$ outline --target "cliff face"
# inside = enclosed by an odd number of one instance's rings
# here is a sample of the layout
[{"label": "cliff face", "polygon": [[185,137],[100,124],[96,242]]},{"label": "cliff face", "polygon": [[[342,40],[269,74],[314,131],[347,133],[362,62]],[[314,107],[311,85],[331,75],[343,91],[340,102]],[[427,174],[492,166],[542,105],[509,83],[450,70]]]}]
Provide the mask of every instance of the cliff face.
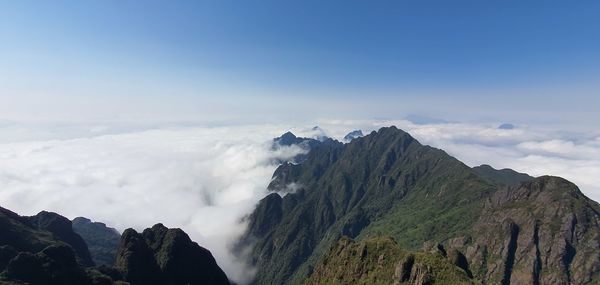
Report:
[{"label": "cliff face", "polygon": [[600,270],[600,206],[583,195],[575,185],[561,178],[544,176],[516,187],[506,187],[499,190],[484,201],[485,205],[483,212],[469,235],[446,241],[447,246],[463,251],[469,261],[471,270],[483,281],[490,284],[587,284],[593,281],[599,282],[597,275]]},{"label": "cliff face", "polygon": [[187,234],[179,229],[168,229],[161,224],[157,224],[151,228],[145,230],[140,234],[132,229],[126,230],[123,234],[117,255],[116,266],[123,273],[126,280],[135,284],[170,284],[174,285],[195,284],[229,284],[227,277],[217,264],[210,252],[191,240]]},{"label": "cliff face", "polygon": [[361,240],[376,236],[390,236],[405,250],[420,250],[425,243],[426,252],[431,250],[431,244],[441,244],[437,248],[472,277],[472,281],[488,284],[583,284],[598,282],[600,245],[598,237],[600,233],[598,204],[585,197],[574,185],[563,179],[552,177],[535,178],[509,170],[496,170],[489,168],[470,168],[440,150],[419,144],[415,139],[403,131],[390,126],[344,145],[319,145],[312,149],[301,164],[282,164],[275,173],[269,189],[285,193],[285,186],[293,182],[299,190],[281,196],[274,193],[262,200],[249,218],[249,228],[241,243],[251,247],[250,261],[257,269],[255,284],[300,284],[313,272],[328,250],[344,235]]},{"label": "cliff face", "polygon": [[464,270],[451,263],[446,257],[435,253],[413,252],[402,250],[391,238],[370,238],[360,242],[356,242],[346,237],[342,237],[316,267],[310,278],[306,279],[305,284],[407,284],[415,285],[436,284],[475,284]]}]

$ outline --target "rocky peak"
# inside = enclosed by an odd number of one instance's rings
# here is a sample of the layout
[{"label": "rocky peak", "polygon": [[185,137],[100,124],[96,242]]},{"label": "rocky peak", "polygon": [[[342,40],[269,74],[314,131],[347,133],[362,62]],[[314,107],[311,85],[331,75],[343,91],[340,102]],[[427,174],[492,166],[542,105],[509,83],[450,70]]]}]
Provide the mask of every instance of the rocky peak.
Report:
[{"label": "rocky peak", "polygon": [[297,138],[292,132],[288,131],[278,138],[275,138],[274,141],[276,143],[283,146],[288,146],[302,142],[304,140],[298,140],[298,136]]},{"label": "rocky peak", "polygon": [[52,212],[42,211],[35,216],[29,217],[26,219],[38,228],[51,232],[54,236],[70,245],[76,253],[79,263],[85,266],[93,266],[94,263],[86,243],[81,236],[74,232],[72,222],[67,218]]},{"label": "rocky peak", "polygon": [[351,132],[344,136],[343,140],[346,142],[348,142],[352,141],[352,140],[357,138],[362,137],[364,136],[362,131],[360,130],[355,130]]},{"label": "rocky peak", "polygon": [[[600,205],[584,196],[575,185],[560,177],[543,176],[515,187],[504,187],[495,192],[488,200],[470,236],[448,240],[447,245],[463,252],[470,265],[470,269],[476,277],[488,284],[586,284],[592,281],[600,270]],[[499,257],[493,259],[489,256]]]},{"label": "rocky peak", "polygon": [[134,284],[171,284],[175,285],[194,284],[230,284],[225,274],[218,266],[211,253],[191,240],[187,234],[180,229],[170,229],[161,224],[157,224],[150,228],[146,229],[140,234],[131,228],[124,232],[118,252],[116,265],[124,274],[126,278]]}]

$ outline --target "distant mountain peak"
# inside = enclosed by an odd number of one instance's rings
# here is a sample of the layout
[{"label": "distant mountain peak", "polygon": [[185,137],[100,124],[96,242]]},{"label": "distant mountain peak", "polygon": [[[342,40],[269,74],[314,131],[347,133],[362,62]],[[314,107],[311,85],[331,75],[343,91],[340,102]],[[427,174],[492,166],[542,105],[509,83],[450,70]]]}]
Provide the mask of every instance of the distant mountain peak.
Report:
[{"label": "distant mountain peak", "polygon": [[506,130],[510,130],[515,129],[515,125],[508,123],[503,123],[498,126],[498,129]]},{"label": "distant mountain peak", "polygon": [[[302,187],[298,190],[281,197],[275,193],[261,201],[249,218],[247,233],[240,243],[252,243],[249,263],[257,268],[255,284],[300,284],[312,273],[315,281],[354,280],[365,278],[390,278],[394,272],[387,269],[406,269],[437,274],[435,265],[428,269],[426,262],[411,266],[396,266],[400,260],[392,260],[388,254],[371,254],[369,247],[360,242],[350,251],[335,251],[324,261],[326,251],[344,235],[362,241],[375,236],[391,236],[400,248],[415,252],[415,258],[423,255],[424,243],[442,244],[444,258],[434,257],[447,264],[446,268],[460,274],[467,284],[592,284],[600,278],[600,250],[596,245],[600,230],[600,206],[583,195],[574,184],[560,178],[545,176],[537,178],[508,169],[497,170],[487,164],[471,168],[442,150],[421,144],[408,133],[393,126],[379,129],[348,144],[320,146],[310,150],[302,164],[282,164],[275,170],[269,189],[278,191],[294,183]],[[368,272],[354,277],[357,268],[370,269],[386,268],[387,276],[371,276]],[[424,277],[429,274],[414,274],[405,270],[407,279]],[[380,241],[374,240],[374,251],[379,248]],[[400,276],[400,283],[407,280]]]},{"label": "distant mountain peak", "polygon": [[346,142],[349,142],[356,138],[363,137],[364,135],[362,131],[363,130],[355,130],[350,132],[342,139]]}]

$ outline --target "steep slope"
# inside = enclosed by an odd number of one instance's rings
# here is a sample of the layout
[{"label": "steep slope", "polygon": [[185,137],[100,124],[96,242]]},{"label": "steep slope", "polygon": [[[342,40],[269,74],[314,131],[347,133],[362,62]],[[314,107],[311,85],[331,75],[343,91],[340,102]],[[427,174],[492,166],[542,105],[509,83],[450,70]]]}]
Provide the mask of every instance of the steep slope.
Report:
[{"label": "steep slope", "polygon": [[[473,173],[470,168],[440,150],[421,145],[408,134],[391,126],[344,145],[324,145],[311,150],[305,162],[299,165],[285,164],[279,167],[269,188],[273,190],[290,183],[296,183],[301,188],[295,193],[282,197],[274,193],[262,200],[254,213],[250,216],[248,233],[243,241],[253,246],[251,263],[258,267],[256,284],[283,284],[287,282],[300,283],[310,272],[312,267],[340,236],[345,235],[352,237],[368,232],[394,236],[403,247],[418,248],[424,241],[437,237],[449,237],[467,230],[474,221],[481,207],[477,202],[494,188]],[[270,216],[264,213],[277,213]]]},{"label": "steep slope", "polygon": [[428,284],[432,285],[437,284],[476,284],[464,270],[454,265],[446,257],[435,253],[415,252],[403,251],[391,238],[370,238],[360,242],[356,242],[346,237],[342,237],[316,267],[310,277],[306,280],[305,284],[397,284],[406,284],[417,285]]},{"label": "steep slope", "polygon": [[121,237],[120,233],[116,229],[107,227],[104,223],[94,222],[86,218],[78,217],[72,221],[73,230],[82,237],[88,246],[90,253],[95,264],[100,265],[105,265],[110,266],[114,265],[116,257],[116,253]]},{"label": "steep slope", "polygon": [[489,284],[595,284],[600,282],[598,275],[600,271],[600,205],[584,196],[575,185],[561,178],[544,176],[517,187],[503,188],[484,201],[485,205],[484,210],[469,235],[455,238],[445,241],[446,247],[463,251],[469,261],[471,270],[482,280]]},{"label": "steep slope", "polygon": [[168,229],[161,224],[157,224],[151,228],[144,230],[141,235],[132,229],[126,230],[123,234],[116,261],[116,268],[123,272],[126,280],[135,284],[152,285],[150,284],[165,285],[204,284],[230,284],[225,274],[218,266],[211,253],[191,240],[187,234],[179,229]]},{"label": "steep slope", "polygon": [[0,284],[46,284],[50,285],[67,284],[113,284],[112,279],[93,268],[85,268],[93,264],[86,245],[82,238],[72,230],[71,222],[66,218],[55,213],[42,212],[35,216],[29,217],[22,216],[0,207]]},{"label": "steep slope", "polygon": [[77,260],[82,266],[90,266],[94,264],[88,249],[84,241],[78,234],[73,231],[71,221],[64,217],[54,213],[43,211],[35,216],[27,217],[18,215],[4,208],[0,208],[0,245],[9,245],[19,252],[25,251],[26,252],[36,253],[49,246],[63,243],[68,245],[75,251]]},{"label": "steep slope", "polygon": [[[63,285],[67,284],[96,285],[128,284],[139,285],[149,285],[153,284],[168,285],[229,284],[228,279],[216,263],[210,252],[191,240],[187,234],[179,229],[170,229],[158,224],[140,234],[131,229],[126,230],[121,239],[115,267],[107,266],[90,267],[89,253],[79,256],[82,250],[87,251],[87,247],[82,238],[71,230],[71,220],[54,213],[44,212],[32,217],[23,217],[0,207],[0,284],[27,285]],[[80,219],[78,222],[89,223]],[[84,256],[88,257],[87,263]]]},{"label": "steep slope", "polygon": [[[284,147],[296,146],[306,151],[306,153],[301,153],[297,155],[288,161],[276,161],[279,163],[295,163],[293,164],[301,163],[305,161],[307,157],[307,153],[312,149],[316,148],[321,145],[333,145],[340,144],[339,142],[328,137],[323,135],[316,138],[312,138],[298,137],[291,132],[288,131],[281,136],[273,139],[272,143],[271,148],[275,150]],[[318,129],[320,128],[316,127],[312,130]]]},{"label": "steep slope", "polygon": [[[588,284],[598,282],[599,244],[598,205],[581,194],[574,185],[562,179],[545,177],[534,179],[511,171],[495,170],[484,172],[472,169],[440,150],[422,145],[406,133],[390,126],[344,145],[322,145],[311,150],[302,164],[283,164],[276,171],[269,188],[274,191],[285,190],[292,182],[297,190],[284,196],[274,193],[263,199],[248,219],[249,225],[241,244],[250,248],[250,263],[257,268],[255,284],[298,284],[304,282],[329,249],[344,235],[361,240],[376,236],[392,236],[403,250],[431,249],[432,244],[443,244],[434,247],[453,254],[476,281],[488,284]],[[527,180],[519,186],[510,186],[520,179]]]}]

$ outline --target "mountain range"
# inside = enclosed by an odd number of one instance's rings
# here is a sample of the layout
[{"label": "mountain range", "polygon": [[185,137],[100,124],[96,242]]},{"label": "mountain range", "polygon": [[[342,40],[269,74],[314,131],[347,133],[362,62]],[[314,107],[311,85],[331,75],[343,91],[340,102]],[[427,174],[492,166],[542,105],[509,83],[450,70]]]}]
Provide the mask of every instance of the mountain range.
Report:
[{"label": "mountain range", "polygon": [[[218,266],[211,253],[191,240],[187,234],[179,229],[169,229],[160,224],[155,225],[139,234],[132,229],[127,229],[119,239],[119,244],[113,248],[114,229],[106,228],[103,224],[95,223],[83,218],[78,218],[73,222],[58,214],[44,211],[32,217],[21,216],[4,208],[0,208],[0,274],[0,284],[15,285],[100,285],[123,284],[145,285],[222,284],[230,284],[229,280]],[[96,255],[92,255],[88,247],[96,249]],[[114,260],[114,264],[106,264],[108,258]],[[100,265],[96,266],[93,260],[99,260]],[[108,255],[114,250],[115,256]],[[84,233],[79,235],[74,229]],[[82,236],[88,237],[85,241]]]},{"label": "mountain range", "polygon": [[[488,165],[469,167],[442,150],[421,144],[409,134],[394,127],[386,127],[364,136],[360,130],[350,133],[343,143],[322,135],[317,138],[301,138],[289,132],[272,140],[272,148],[296,146],[305,150],[300,155],[279,164],[268,187],[270,193],[257,204],[253,212],[243,219],[248,226],[233,251],[256,271],[253,279],[240,282],[252,284],[551,284],[600,284],[600,205],[586,197],[573,183],[559,177],[548,176],[534,177],[508,169],[497,170]],[[181,229],[170,229],[159,223],[141,232],[129,229],[121,233],[103,224],[80,217],[71,221],[55,213],[43,211],[32,217],[22,216],[0,207],[0,284],[132,284],[136,285],[231,284],[209,251],[196,243]]]},{"label": "mountain range", "polygon": [[[276,170],[269,188],[273,193],[264,198],[248,218],[248,228],[238,247],[250,249],[249,261],[257,270],[253,284],[313,284],[319,280],[340,284],[369,283],[372,278],[405,284],[449,284],[441,272],[448,272],[444,260],[463,271],[463,276],[450,279],[478,284],[595,284],[600,282],[600,205],[588,198],[573,184],[559,177],[542,176],[536,178],[510,170],[496,170],[487,165],[471,168],[441,150],[421,144],[407,133],[394,127],[387,127],[346,144],[338,143],[319,144],[313,147],[302,163],[284,163]],[[409,277],[392,280],[399,263],[406,262],[398,251],[414,253],[414,263],[400,275]],[[383,243],[383,253],[372,257],[367,249],[364,259],[355,259],[356,249],[374,244]],[[440,256],[439,262],[424,262],[420,255],[429,253]],[[286,192],[286,185],[295,184],[295,193]],[[411,270],[429,278],[412,278]]]}]

